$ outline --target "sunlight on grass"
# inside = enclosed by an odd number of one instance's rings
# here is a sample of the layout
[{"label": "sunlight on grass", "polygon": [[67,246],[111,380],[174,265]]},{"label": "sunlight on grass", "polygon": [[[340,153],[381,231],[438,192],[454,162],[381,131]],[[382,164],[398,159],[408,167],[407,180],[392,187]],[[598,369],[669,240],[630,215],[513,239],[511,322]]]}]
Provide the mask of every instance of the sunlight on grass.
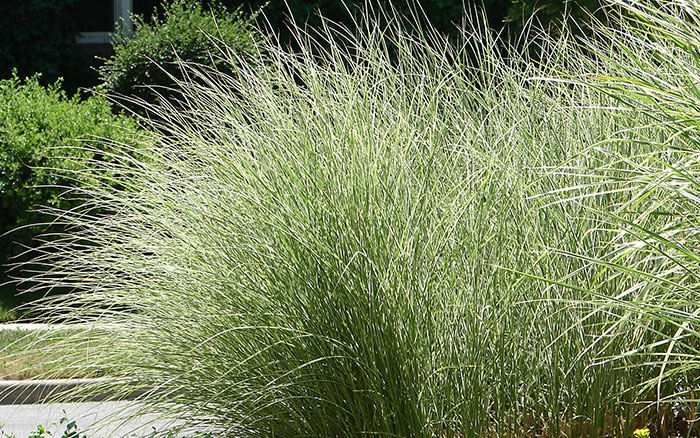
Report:
[{"label": "sunlight on grass", "polygon": [[57,345],[70,342],[71,348],[76,349],[76,353],[84,357],[84,360],[89,360],[95,349],[94,345],[77,343],[72,340],[74,333],[56,330],[49,331],[45,330],[28,331],[24,330],[0,330],[0,380],[19,380],[51,378],[55,379],[100,377],[105,375],[105,370],[96,369],[91,371],[84,369],[74,370],[66,366],[65,360],[57,351]]}]

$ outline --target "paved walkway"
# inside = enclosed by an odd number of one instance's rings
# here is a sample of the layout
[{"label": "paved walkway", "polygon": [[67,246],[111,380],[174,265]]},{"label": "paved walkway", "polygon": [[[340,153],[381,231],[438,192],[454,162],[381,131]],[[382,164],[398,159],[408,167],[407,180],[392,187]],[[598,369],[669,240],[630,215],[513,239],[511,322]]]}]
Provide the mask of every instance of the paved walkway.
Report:
[{"label": "paved walkway", "polygon": [[5,424],[2,430],[5,434],[14,435],[18,438],[26,438],[41,425],[53,434],[53,437],[61,437],[66,429],[65,424],[59,424],[62,418],[76,422],[79,432],[84,432],[88,426],[96,426],[86,433],[89,438],[104,438],[147,437],[155,431],[165,431],[169,423],[159,419],[156,415],[146,415],[127,423],[117,423],[108,421],[110,416],[122,410],[137,407],[136,402],[89,402],[87,403],[67,403],[24,405],[12,405],[0,406],[0,423]]},{"label": "paved walkway", "polygon": [[[110,417],[123,410],[138,408],[137,402],[129,401],[112,402],[53,403],[47,404],[15,404],[9,405],[0,403],[0,437],[14,436],[18,438],[28,438],[31,433],[36,432],[39,424],[52,433],[53,438],[60,438],[66,430],[67,422],[75,422],[82,437],[84,432],[88,438],[126,438],[149,437],[156,431],[160,432],[166,430],[173,423],[160,419],[156,414],[143,415],[127,423],[110,421]],[[82,328],[109,327],[105,325],[68,326],[59,324],[50,325],[45,324],[5,323],[0,325],[0,330],[54,330]],[[41,381],[37,382],[19,382],[24,384],[28,383],[39,384],[50,389],[57,385],[67,385],[62,381]],[[0,382],[0,392],[7,396],[9,391],[7,386],[19,383],[17,382]],[[70,384],[77,384],[81,381],[74,381]]]}]

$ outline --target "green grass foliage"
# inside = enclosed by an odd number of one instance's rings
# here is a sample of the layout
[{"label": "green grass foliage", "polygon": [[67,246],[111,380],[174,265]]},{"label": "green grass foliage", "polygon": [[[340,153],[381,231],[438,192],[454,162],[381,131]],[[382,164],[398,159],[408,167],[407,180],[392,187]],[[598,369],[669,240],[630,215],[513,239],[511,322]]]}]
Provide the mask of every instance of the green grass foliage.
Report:
[{"label": "green grass foliage", "polygon": [[[629,16],[622,31],[599,29],[595,40],[588,41],[588,49],[616,72],[610,75],[589,74],[584,80],[588,86],[614,98],[611,115],[635,122],[635,154],[619,156],[605,168],[579,169],[580,173],[588,173],[592,184],[609,184],[609,171],[624,169],[624,183],[620,188],[632,196],[626,201],[611,205],[605,210],[607,227],[616,233],[609,253],[599,259],[583,252],[573,255],[598,266],[600,272],[615,272],[607,281],[615,282],[624,277],[632,281],[612,296],[600,292],[607,286],[604,281],[589,289],[587,299],[595,304],[597,313],[612,311],[618,314],[614,328],[606,336],[623,331],[633,331],[647,336],[647,342],[621,350],[606,350],[607,360],[616,361],[633,356],[645,359],[644,367],[655,370],[649,379],[633,383],[637,392],[652,391],[661,403],[655,409],[673,413],[674,423],[657,421],[652,428],[658,437],[670,435],[678,423],[678,436],[696,436],[698,432],[694,424],[700,377],[698,364],[700,323],[698,303],[700,256],[698,233],[700,222],[700,148],[700,91],[697,85],[700,78],[700,2],[632,2],[623,9]],[[609,142],[629,142],[629,133],[618,133]],[[674,391],[666,392],[662,389],[671,382],[675,385]],[[602,335],[595,343],[606,344]]]},{"label": "green grass foliage", "polygon": [[327,23],[319,36],[298,31],[299,53],[262,41],[269,62],[264,72],[230,57],[231,76],[185,63],[180,102],[149,106],[153,134],[141,144],[115,146],[114,157],[77,192],[86,203],[59,215],[74,230],[49,243],[34,263],[52,267],[32,278],[39,291],[61,286],[75,289],[39,308],[67,323],[99,322],[104,329],[83,331],[71,341],[100,346],[88,359],[67,342],[57,355],[73,370],[109,367],[111,376],[127,378],[80,389],[89,392],[146,390],[145,403],[124,416],[144,410],[182,421],[186,430],[233,437],[579,437],[630,437],[635,429],[649,427],[654,437],[696,436],[697,344],[697,146],[698,0],[655,9],[630,3],[617,31],[603,29],[577,43],[565,31],[558,40],[534,36],[540,63],[498,43],[484,27],[465,25],[460,45],[452,45],[431,28],[406,29],[388,13],[359,22],[359,34]]},{"label": "green grass foliage", "polygon": [[[136,123],[124,117],[112,115],[110,103],[103,98],[91,97],[81,101],[78,95],[69,98],[60,88],[60,81],[44,88],[36,76],[23,80],[16,77],[0,81],[0,236],[0,264],[4,265],[32,244],[32,239],[40,232],[50,230],[47,225],[31,227],[27,226],[54,220],[50,216],[37,211],[39,206],[66,209],[74,205],[69,196],[59,196],[76,184],[75,172],[82,169],[83,164],[76,162],[77,158],[96,157],[96,152],[79,149],[86,140],[98,141],[127,139],[126,134],[134,129]],[[2,288],[2,300],[7,306],[14,303],[15,287],[6,285]],[[0,283],[7,279],[4,273],[8,266],[3,266]]]}]

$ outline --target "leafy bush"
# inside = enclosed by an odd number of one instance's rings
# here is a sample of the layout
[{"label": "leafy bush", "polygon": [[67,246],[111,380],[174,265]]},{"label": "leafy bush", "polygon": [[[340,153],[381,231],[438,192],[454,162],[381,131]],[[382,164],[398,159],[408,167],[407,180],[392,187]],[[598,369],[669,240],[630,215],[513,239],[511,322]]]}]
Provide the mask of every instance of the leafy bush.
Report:
[{"label": "leafy bush", "polygon": [[[76,148],[68,150],[64,147],[80,147],[83,143],[80,139],[126,139],[124,128],[134,128],[134,122],[124,117],[112,115],[110,103],[103,98],[93,96],[81,102],[78,95],[68,98],[59,81],[47,87],[40,85],[38,75],[22,80],[16,77],[0,81],[0,235],[16,228],[46,221],[48,217],[37,212],[28,211],[33,207],[41,205],[57,208],[70,208],[72,202],[58,195],[73,185],[72,178],[51,168],[73,171],[82,169],[75,161],[76,157],[93,158],[95,154]],[[10,257],[22,251],[22,245],[30,245],[33,237],[43,228],[34,227],[21,229],[0,238],[0,263],[6,264]],[[5,286],[1,300],[12,301],[13,287]]]},{"label": "leafy bush", "polygon": [[178,0],[170,4],[163,4],[161,14],[154,14],[151,21],[147,23],[142,17],[134,16],[135,34],[129,38],[123,38],[114,45],[115,54],[99,68],[99,74],[107,92],[153,102],[156,97],[155,91],[146,87],[156,87],[156,92],[171,97],[176,78],[182,79],[182,73],[177,65],[178,60],[206,65],[230,74],[231,68],[224,60],[219,48],[223,44],[244,62],[250,62],[257,57],[255,41],[258,37],[249,20],[244,18],[241,13],[229,13],[221,6],[206,8],[194,1]]}]

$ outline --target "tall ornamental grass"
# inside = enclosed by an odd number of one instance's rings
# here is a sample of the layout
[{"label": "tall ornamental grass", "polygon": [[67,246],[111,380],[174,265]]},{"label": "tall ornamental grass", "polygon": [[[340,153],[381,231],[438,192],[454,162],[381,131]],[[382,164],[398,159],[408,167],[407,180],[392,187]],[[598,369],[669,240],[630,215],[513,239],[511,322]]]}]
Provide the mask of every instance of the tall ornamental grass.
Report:
[{"label": "tall ornamental grass", "polygon": [[[649,390],[628,391],[659,374],[649,355],[626,354],[609,361],[604,355],[641,350],[675,326],[672,320],[627,325],[629,309],[607,303],[624,301],[621,291],[638,291],[638,278],[597,264],[619,248],[620,230],[610,222],[620,206],[654,203],[634,190],[641,157],[651,157],[670,135],[656,126],[653,112],[617,118],[618,94],[571,79],[622,76],[630,56],[617,47],[618,63],[594,62],[591,47],[581,48],[564,34],[557,42],[533,35],[540,57],[533,62],[482,28],[465,24],[458,45],[445,40],[435,31],[404,26],[390,13],[361,22],[353,33],[330,23],[313,35],[296,28],[300,51],[293,54],[271,41],[259,44],[269,61],[249,67],[230,53],[231,77],[193,65],[183,65],[182,100],[150,108],[152,138],[144,145],[112,145],[113,157],[94,172],[95,184],[72,194],[86,200],[82,207],[56,214],[71,232],[50,242],[36,261],[51,268],[31,278],[38,290],[69,286],[71,293],[42,303],[48,317],[66,323],[97,325],[49,345],[60,350],[64,368],[79,375],[100,370],[113,379],[79,389],[84,394],[109,391],[117,398],[141,387],[144,403],[121,415],[128,417],[145,410],[185,422],[183,427],[219,437],[353,437],[626,436],[664,415],[643,404],[677,392],[676,382],[666,380]],[[635,219],[639,227],[673,226],[670,215],[646,214]],[[639,250],[634,263],[662,263]],[[75,345],[85,345],[99,352],[86,358]]]},{"label": "tall ornamental grass", "polygon": [[[652,392],[655,403],[646,410],[660,412],[652,427],[659,437],[675,432],[683,436],[698,436],[696,413],[700,380],[700,309],[698,305],[700,286],[700,87],[700,1],[675,1],[653,4],[649,2],[618,2],[627,17],[614,30],[599,28],[596,40],[586,42],[587,49],[612,70],[607,74],[594,74],[591,65],[581,81],[612,99],[610,115],[632,122],[638,153],[632,156],[621,155],[603,168],[579,169],[579,174],[590,174],[592,184],[610,184],[610,169],[626,169],[626,199],[600,211],[606,216],[607,228],[613,232],[610,242],[611,251],[600,258],[585,252],[567,255],[597,265],[600,273],[612,273],[605,282],[628,279],[627,286],[614,295],[603,293],[604,282],[588,290],[585,299],[596,304],[596,312],[613,312],[617,315],[613,330],[604,336],[630,331],[643,333],[646,342],[627,346],[621,350],[601,348],[598,353],[602,361],[627,361],[631,356],[642,360],[641,367],[654,372],[647,378],[634,383],[630,388],[638,393]],[[611,137],[610,143],[630,143],[628,131]],[[606,344],[602,335],[595,342],[599,347]],[[577,203],[581,193],[571,199]]]}]

